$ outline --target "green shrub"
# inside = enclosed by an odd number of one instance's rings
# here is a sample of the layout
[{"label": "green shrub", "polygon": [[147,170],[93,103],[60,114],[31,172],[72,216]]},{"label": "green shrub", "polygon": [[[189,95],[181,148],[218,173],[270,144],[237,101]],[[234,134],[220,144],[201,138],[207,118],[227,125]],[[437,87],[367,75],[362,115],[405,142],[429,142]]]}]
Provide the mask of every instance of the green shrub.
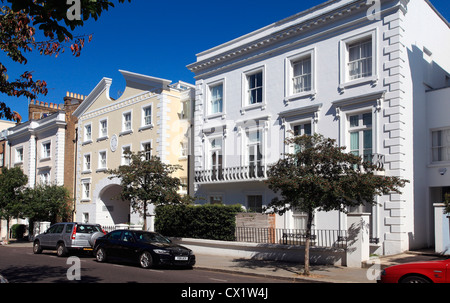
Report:
[{"label": "green shrub", "polygon": [[15,224],[11,227],[12,237],[12,238],[17,239],[21,239],[23,238],[26,231],[26,225],[19,224]]},{"label": "green shrub", "polygon": [[156,207],[155,230],[165,236],[216,240],[235,241],[235,230],[236,222],[235,217],[237,213],[242,211],[241,205],[212,205],[208,204],[203,206],[184,205],[165,205]]}]

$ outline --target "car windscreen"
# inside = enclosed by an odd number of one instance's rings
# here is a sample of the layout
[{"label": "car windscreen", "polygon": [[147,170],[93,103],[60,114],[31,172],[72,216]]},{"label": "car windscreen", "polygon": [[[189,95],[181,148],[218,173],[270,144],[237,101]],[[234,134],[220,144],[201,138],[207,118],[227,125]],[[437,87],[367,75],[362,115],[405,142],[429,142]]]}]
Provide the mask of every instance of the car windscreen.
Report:
[{"label": "car windscreen", "polygon": [[159,234],[155,233],[149,233],[143,232],[141,233],[137,232],[136,235],[137,241],[147,243],[159,243],[168,244],[172,242],[167,238]]},{"label": "car windscreen", "polygon": [[90,234],[98,232],[102,232],[100,226],[94,225],[77,225],[77,229],[76,232],[79,233],[83,233]]}]

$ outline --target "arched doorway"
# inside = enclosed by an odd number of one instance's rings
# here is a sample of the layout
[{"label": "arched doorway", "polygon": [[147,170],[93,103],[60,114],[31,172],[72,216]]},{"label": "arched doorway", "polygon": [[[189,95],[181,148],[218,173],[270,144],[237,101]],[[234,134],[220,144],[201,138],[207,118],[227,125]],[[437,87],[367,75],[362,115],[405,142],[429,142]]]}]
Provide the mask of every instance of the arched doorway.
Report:
[{"label": "arched doorway", "polygon": [[122,189],[120,185],[115,184],[111,184],[106,186],[100,191],[98,199],[97,218],[97,223],[98,223],[104,226],[114,226],[118,224],[129,223],[130,221],[130,201],[124,201],[120,199],[120,193]]}]

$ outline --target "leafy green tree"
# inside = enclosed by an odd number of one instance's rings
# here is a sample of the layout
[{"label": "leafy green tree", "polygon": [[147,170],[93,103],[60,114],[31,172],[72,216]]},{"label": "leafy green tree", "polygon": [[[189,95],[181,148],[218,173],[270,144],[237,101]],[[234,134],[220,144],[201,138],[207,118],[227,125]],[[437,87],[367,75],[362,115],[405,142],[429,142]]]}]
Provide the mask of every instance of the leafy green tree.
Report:
[{"label": "leafy green tree", "polygon": [[294,144],[297,148],[294,154],[289,153],[269,169],[267,184],[275,193],[280,193],[281,197],[273,199],[267,208],[273,212],[282,215],[287,211],[293,209],[307,214],[305,254],[305,275],[310,275],[309,252],[313,219],[316,211],[340,211],[346,213],[350,207],[376,204],[376,196],[392,193],[400,193],[399,188],[404,187],[407,180],[403,180],[397,177],[383,176],[375,172],[383,170],[369,162],[363,162],[361,157],[345,152],[346,147],[336,147],[336,142],[321,135],[316,134],[312,136],[298,136],[287,140],[286,144]]},{"label": "leafy green tree", "polygon": [[131,207],[143,217],[144,221],[144,229],[147,229],[148,204],[159,205],[170,204],[189,203],[189,197],[182,197],[178,192],[182,184],[180,179],[172,176],[174,172],[183,168],[178,165],[172,165],[163,163],[157,156],[152,156],[147,160],[144,152],[136,152],[138,153],[126,152],[125,157],[130,164],[121,166],[117,169],[112,170],[108,170],[108,174],[112,174],[112,178],[118,177],[121,181],[122,191],[121,190],[120,199],[131,202]]},{"label": "leafy green tree", "polygon": [[26,188],[24,191],[24,210],[25,215],[29,220],[30,222],[43,221],[48,221],[55,224],[58,221],[66,221],[70,220],[71,214],[70,208],[71,204],[70,193],[64,186],[52,185],[39,185],[34,188]]},{"label": "leafy green tree", "polygon": [[6,220],[7,226],[7,241],[9,241],[9,232],[10,220],[14,218],[19,218],[23,217],[23,190],[28,182],[28,177],[25,175],[20,167],[15,167],[10,169],[8,168],[3,168],[0,177],[0,218]]},{"label": "leafy green tree", "polygon": [[[57,56],[69,48],[74,56],[80,56],[81,51],[85,44],[86,37],[90,41],[93,36],[73,36],[72,32],[77,28],[83,26],[85,21],[92,19],[97,20],[103,11],[115,6],[111,1],[103,0],[75,0],[70,4],[63,0],[0,0],[3,5],[0,9],[0,49],[12,60],[21,64],[28,64],[25,54],[36,50],[42,55]],[[16,97],[24,97],[35,100],[39,94],[48,94],[47,83],[43,80],[33,80],[33,72],[27,71],[23,72],[18,79],[14,80],[9,79],[8,72],[5,64],[0,63],[0,93]],[[10,120],[17,120],[18,118],[10,107],[0,101],[0,118],[6,118]],[[42,35],[42,41],[35,39],[41,31]],[[116,0],[122,3],[126,0]]]}]

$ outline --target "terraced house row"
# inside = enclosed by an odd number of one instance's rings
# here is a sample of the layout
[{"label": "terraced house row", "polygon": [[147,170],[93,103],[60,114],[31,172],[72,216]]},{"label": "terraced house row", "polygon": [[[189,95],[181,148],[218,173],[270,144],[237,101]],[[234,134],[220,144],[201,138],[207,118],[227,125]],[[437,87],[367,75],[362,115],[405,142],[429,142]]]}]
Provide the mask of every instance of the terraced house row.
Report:
[{"label": "terraced house row", "polygon": [[[121,71],[127,82],[124,94],[116,101],[109,97],[110,79],[103,79],[87,97],[73,103],[78,107],[70,116],[77,120],[76,130],[65,143],[65,150],[72,149],[73,157],[62,167],[73,167],[75,207],[75,219],[109,225],[126,222],[138,223],[141,219],[129,209],[129,205],[110,199],[121,190],[117,180],[110,180],[103,171],[124,164],[123,151],[140,150],[160,156],[166,162],[184,165],[185,170],[178,176],[190,185],[188,193],[199,198],[197,203],[242,204],[248,212],[261,213],[276,195],[265,185],[268,168],[287,152],[296,148],[285,144],[285,139],[293,135],[318,133],[337,140],[337,144],[383,168],[387,176],[399,176],[410,181],[401,193],[378,197],[376,206],[349,210],[349,214],[334,212],[315,214],[314,228],[320,230],[348,230],[350,215],[363,214],[370,238],[370,253],[389,255],[416,248],[433,247],[442,251],[448,246],[448,220],[442,212],[444,195],[450,191],[450,105],[450,39],[449,24],[428,0],[380,0],[379,7],[366,0],[330,0],[280,21],[197,54],[197,60],[186,67],[194,73],[195,85]],[[49,170],[49,179],[54,182],[61,175],[60,160],[48,166],[33,165],[33,154],[26,152],[20,153],[20,146],[50,152],[52,159],[59,160],[64,133],[56,127],[50,135],[56,135],[57,141],[35,141],[29,137],[12,142],[25,127],[20,125],[10,129],[4,136],[8,142],[6,159],[24,159],[11,165],[23,165],[38,176],[34,180],[46,180],[45,171]],[[281,216],[271,217],[266,221],[272,227],[288,229],[305,229],[306,215],[295,210]],[[43,124],[51,119],[65,121],[59,110],[53,116],[27,123]]]}]

